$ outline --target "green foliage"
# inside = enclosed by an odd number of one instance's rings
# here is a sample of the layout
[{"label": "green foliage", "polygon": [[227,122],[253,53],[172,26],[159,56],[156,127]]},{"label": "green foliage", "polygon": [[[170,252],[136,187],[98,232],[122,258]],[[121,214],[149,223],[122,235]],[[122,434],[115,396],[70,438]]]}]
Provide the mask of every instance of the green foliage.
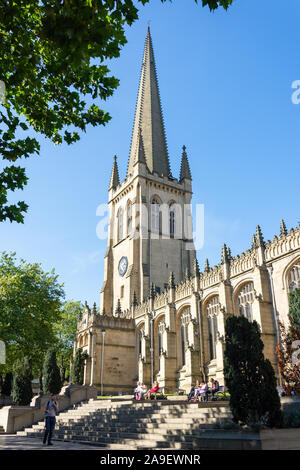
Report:
[{"label": "green foliage", "polygon": [[225,328],[226,344],[224,355],[224,375],[226,384],[230,394],[230,406],[233,416],[234,422],[248,425],[255,427],[265,424],[272,427],[281,425],[281,418],[280,399],[276,387],[276,383],[275,374],[270,361],[265,359],[263,353],[263,343],[261,339],[259,326],[255,321],[251,324],[245,317],[234,317],[232,316],[227,318]]},{"label": "green foliage", "polygon": [[60,366],[62,382],[65,380],[65,376],[69,374],[69,366],[73,356],[73,349],[77,326],[78,319],[83,308],[83,306],[80,301],[69,301],[64,303],[62,307],[61,307],[59,320],[54,324],[54,328],[56,337],[56,343],[57,359]]},{"label": "green foliage", "polygon": [[298,359],[297,348],[298,343],[300,340],[300,289],[298,288],[289,293],[289,320],[290,322],[286,330],[285,326],[279,321],[280,339],[280,344],[277,346],[276,351],[280,369],[280,372],[286,384],[294,383],[300,385],[300,369],[297,363],[294,359],[295,353]]},{"label": "green foliage", "polygon": [[47,352],[43,368],[43,393],[59,394],[62,384],[61,380],[60,371],[56,359],[56,351],[53,349],[49,349]]},{"label": "green foliage", "polygon": [[[71,144],[80,139],[79,132],[85,132],[88,125],[97,126],[106,124],[110,119],[109,114],[98,106],[105,100],[111,96],[119,84],[119,80],[112,75],[104,61],[119,57],[121,49],[126,42],[125,29],[138,19],[138,9],[134,0],[88,0],[81,2],[74,0],[62,2],[55,0],[41,0],[19,1],[7,0],[0,3],[0,39],[1,43],[0,78],[4,83],[6,88],[5,99],[0,109],[0,155],[10,163],[0,174],[0,221],[6,220],[22,222],[28,207],[23,200],[15,204],[8,204],[8,192],[17,189],[23,189],[27,182],[24,169],[12,164],[18,159],[39,153],[40,146],[36,138],[27,136],[30,129],[48,138],[56,144],[66,143]],[[208,6],[212,10],[221,7],[227,9],[232,0],[202,0],[202,6]],[[139,4],[145,5],[151,0],[138,0]]]},{"label": "green foliage", "polygon": [[283,427],[288,428],[300,428],[300,412],[298,411],[284,411],[283,414]]},{"label": "green foliage", "polygon": [[292,327],[297,329],[300,330],[300,288],[295,288],[289,295],[289,317],[291,324]]},{"label": "green foliage", "polygon": [[85,361],[88,357],[88,355],[85,351],[84,353],[81,347],[76,352],[76,354],[72,369],[71,377],[72,379],[72,383],[76,384],[81,385],[83,384],[84,374],[84,365]]},{"label": "green foliage", "polygon": [[56,334],[53,325],[59,321],[60,315],[60,309],[64,295],[63,287],[58,282],[57,276],[53,269],[50,273],[44,272],[40,264],[35,263],[31,264],[24,261],[17,262],[15,253],[8,254],[4,252],[0,259],[0,337],[5,342],[7,355],[5,366],[1,368],[7,371],[11,370],[16,360],[26,356],[32,358],[34,375],[41,371],[46,351],[56,342]]},{"label": "green foliage", "polygon": [[12,394],[14,403],[19,406],[25,406],[29,405],[33,396],[32,387],[31,382],[33,377],[32,374],[32,365],[31,360],[25,357],[16,361],[13,371],[13,387]]},{"label": "green foliage", "polygon": [[1,394],[6,396],[10,396],[12,391],[13,375],[11,372],[7,372],[5,376],[5,377],[4,381],[2,385]]}]

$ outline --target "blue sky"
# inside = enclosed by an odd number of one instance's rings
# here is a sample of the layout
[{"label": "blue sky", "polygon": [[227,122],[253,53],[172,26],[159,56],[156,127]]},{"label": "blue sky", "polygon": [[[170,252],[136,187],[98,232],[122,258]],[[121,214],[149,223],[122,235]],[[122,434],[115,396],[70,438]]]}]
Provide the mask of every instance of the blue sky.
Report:
[{"label": "blue sky", "polygon": [[205,241],[203,249],[198,252],[199,267],[203,268],[205,257],[212,265],[220,262],[222,243],[228,244],[235,255],[249,248],[256,225],[260,223],[266,241],[279,232],[280,219],[284,218],[288,228],[299,224],[299,169],[300,105],[291,104],[292,81],[300,79],[299,60],[299,28],[300,4],[298,0],[289,0],[288,7],[280,0],[236,0],[228,12],[221,10],[213,14],[189,0],[175,0],[171,3],[161,4],[159,0],[152,0],[150,5],[141,8],[140,19],[127,32],[128,43],[123,49],[120,58],[109,63],[110,69],[120,80],[120,85],[114,96],[102,106],[111,113],[112,119],[108,126],[88,129],[79,142],[71,146],[56,146],[41,138],[41,155],[24,162],[29,180],[28,187],[16,198],[25,200],[30,206],[24,225],[5,223],[0,228],[0,250],[16,251],[18,256],[30,261],[41,262],[45,270],[55,269],[65,286],[66,298],[99,303],[99,294],[103,278],[103,259],[106,249],[106,241],[97,239],[96,228],[99,219],[96,215],[97,205],[107,202],[107,191],[114,153],[118,155],[120,177],[125,178],[147,24],[150,19],[170,159],[173,175],[179,177],[181,146],[186,145],[193,177],[193,203],[203,203],[205,207]]}]

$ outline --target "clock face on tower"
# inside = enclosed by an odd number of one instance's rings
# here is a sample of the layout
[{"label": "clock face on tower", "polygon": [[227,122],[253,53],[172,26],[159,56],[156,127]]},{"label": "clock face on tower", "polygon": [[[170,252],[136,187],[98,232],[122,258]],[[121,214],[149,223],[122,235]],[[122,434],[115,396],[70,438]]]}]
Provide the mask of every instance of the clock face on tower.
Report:
[{"label": "clock face on tower", "polygon": [[128,264],[128,260],[126,256],[124,256],[120,259],[118,267],[119,274],[120,276],[124,276],[127,270]]}]

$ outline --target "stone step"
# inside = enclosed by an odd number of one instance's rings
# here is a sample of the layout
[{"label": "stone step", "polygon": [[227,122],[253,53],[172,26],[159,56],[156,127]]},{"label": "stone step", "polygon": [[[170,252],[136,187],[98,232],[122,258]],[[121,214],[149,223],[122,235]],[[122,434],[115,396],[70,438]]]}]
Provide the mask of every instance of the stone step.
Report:
[{"label": "stone step", "polygon": [[[110,421],[105,422],[90,420],[83,420],[76,422],[71,423],[67,422],[59,422],[56,427],[70,427],[74,428],[89,427],[101,427],[106,428],[110,426],[121,426],[126,427],[131,426],[135,426],[138,424],[145,426],[153,427],[157,426],[168,427],[169,425],[180,426],[184,424],[188,425],[207,424],[219,422],[223,422],[231,420],[231,416],[218,416],[220,417],[195,419],[187,418],[182,418],[174,419],[170,418],[160,419],[154,419],[150,418],[141,420],[137,420],[123,421],[117,419],[113,419]],[[44,425],[35,425],[40,427]]]},{"label": "stone step", "polygon": [[[178,411],[170,411],[146,410],[131,410],[125,411],[121,409],[119,410],[109,410],[105,412],[100,412],[98,411],[92,412],[95,417],[102,417],[114,415],[123,416],[133,415],[138,416],[145,416],[149,415],[149,413],[153,414],[157,416],[164,416],[168,415],[177,416],[182,416],[183,412],[187,416],[198,416],[200,417],[204,415],[209,415],[213,416],[218,415],[223,413],[226,414],[230,413],[230,410],[216,410],[218,411],[210,410],[196,411],[192,412]],[[91,412],[84,411],[80,412],[74,413],[69,413],[68,416],[72,416],[74,417],[83,415],[87,414],[91,414]]]},{"label": "stone step", "polygon": [[[208,418],[201,418],[197,419],[187,418],[180,418],[174,419],[170,418],[160,419],[153,419],[151,418],[139,420],[122,421],[117,419],[112,419],[111,421],[103,422],[95,420],[86,420],[86,419],[76,422],[71,423],[67,422],[61,422],[57,423],[57,427],[70,427],[74,428],[89,427],[101,427],[106,428],[110,426],[121,426],[126,427],[131,426],[135,426],[138,424],[145,426],[153,427],[158,426],[167,427],[170,425],[178,426],[185,425],[210,424],[210,423],[223,422],[231,420],[231,416],[218,416],[220,417]],[[41,426],[40,424],[35,426]]]},{"label": "stone step", "polygon": [[[139,424],[142,426],[158,427],[159,426],[166,427],[175,426],[179,427],[183,425],[186,426],[209,425],[217,423],[228,422],[232,417],[224,417],[222,418],[216,418],[208,420],[188,420],[184,418],[180,420],[165,419],[161,421],[155,420],[150,418],[137,421],[131,420],[130,422],[114,420],[110,422],[105,423],[95,422],[79,422],[73,423],[67,422],[57,423],[56,428],[82,428],[93,427],[91,428],[100,427],[107,428],[110,426],[123,427],[127,427],[131,425],[131,423]],[[45,425],[38,425],[37,428],[43,428]]]},{"label": "stone step", "polygon": [[[161,422],[162,423],[187,423],[208,422],[221,419],[231,419],[231,414],[211,416],[191,417],[179,417],[167,416],[163,417],[150,415],[145,417],[137,416],[132,415],[127,417],[119,416],[113,416],[109,419],[101,419],[95,418],[91,416],[90,419],[86,416],[74,419],[68,417],[58,420],[57,419],[57,424],[65,424],[69,425],[82,424],[104,424],[117,422],[118,423],[139,422],[143,423],[148,422],[157,423]],[[44,424],[39,422],[37,425]]]},{"label": "stone step", "polygon": [[[137,403],[132,400],[120,400],[103,402],[95,400],[79,405],[75,408],[61,412],[57,418],[57,422],[54,434],[54,439],[81,442],[113,449],[135,449],[168,448],[184,449],[197,448],[197,439],[209,432],[219,432],[222,427],[232,417],[228,406],[221,404],[217,406],[205,406],[199,403],[195,404],[182,402],[169,403],[154,401]],[[44,434],[44,421],[40,421],[32,427],[18,432],[19,436],[40,437]]]},{"label": "stone step", "polygon": [[[177,411],[171,410],[167,412],[158,410],[121,410],[123,409],[117,410],[113,410],[111,409],[104,412],[102,411],[94,411],[93,414],[96,417],[100,417],[111,416],[112,414],[120,416],[126,416],[131,415],[140,416],[144,415],[145,416],[149,415],[149,413],[154,414],[158,416],[164,416],[168,415],[177,416],[182,416],[183,412],[187,416],[199,416],[207,415],[214,416],[222,414],[226,414],[230,413],[230,409],[224,410],[204,410],[191,412],[181,411]],[[86,414],[91,414],[88,412],[83,410],[82,412],[73,413],[69,413],[65,416],[70,416],[74,417],[79,416]],[[59,417],[63,415],[61,414]]]},{"label": "stone step", "polygon": [[91,435],[87,436],[79,434],[78,435],[72,434],[65,434],[57,435],[60,440],[69,440],[73,442],[78,441],[85,442],[93,442],[106,447],[110,446],[112,444],[133,446],[136,450],[137,446],[145,446],[149,448],[157,448],[163,445],[163,446],[167,447],[170,441],[166,441],[165,439],[154,438],[154,436],[143,435],[143,439],[140,434],[128,434],[125,436],[103,436]]},{"label": "stone step", "polygon": [[[168,430],[173,431],[178,431],[187,430],[191,431],[201,429],[220,429],[226,423],[229,421],[227,420],[216,420],[213,422],[207,422],[187,424],[181,423],[169,424],[171,423],[144,423],[130,424],[126,426],[117,425],[101,426],[94,426],[88,425],[84,426],[76,425],[71,427],[69,426],[56,426],[56,432],[78,432],[82,433],[89,432],[103,432],[107,433],[112,432],[127,432],[134,431],[156,433],[164,433]],[[38,433],[44,431],[44,424],[30,428],[25,428],[23,432],[27,432],[29,433],[34,432]]]}]

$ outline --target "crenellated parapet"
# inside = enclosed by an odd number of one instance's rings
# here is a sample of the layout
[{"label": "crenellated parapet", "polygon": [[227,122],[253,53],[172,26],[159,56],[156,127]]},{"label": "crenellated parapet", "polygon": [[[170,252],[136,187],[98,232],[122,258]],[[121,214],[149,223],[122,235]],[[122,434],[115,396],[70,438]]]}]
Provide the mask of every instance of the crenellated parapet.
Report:
[{"label": "crenellated parapet", "polygon": [[289,252],[300,248],[300,226],[295,228],[291,228],[287,233],[282,232],[279,236],[274,236],[273,242],[269,240],[266,244],[265,249],[265,258],[266,262],[271,261]]},{"label": "crenellated parapet", "polygon": [[137,305],[134,310],[134,318],[136,318],[146,314],[147,313],[151,310],[150,305],[150,301],[151,300],[147,299],[145,301]]},{"label": "crenellated parapet", "polygon": [[200,287],[202,290],[213,286],[220,283],[223,279],[224,278],[223,271],[223,266],[221,265],[217,265],[212,268],[206,268],[205,272],[200,274]]},{"label": "crenellated parapet", "polygon": [[168,291],[163,291],[162,293],[158,294],[155,295],[154,300],[154,309],[158,309],[162,307],[167,306],[169,297],[168,296]]},{"label": "crenellated parapet", "polygon": [[254,268],[257,262],[257,260],[256,253],[254,249],[250,249],[252,250],[247,250],[246,252],[231,258],[230,263],[230,277],[233,277],[240,274],[248,271]]},{"label": "crenellated parapet", "polygon": [[187,297],[191,296],[193,292],[193,280],[189,278],[188,278],[176,285],[175,290],[175,301],[177,301]]},{"label": "crenellated parapet", "polygon": [[135,327],[134,320],[131,318],[127,318],[119,316],[115,316],[97,315],[97,316],[94,320],[94,324],[92,325],[99,328],[112,329],[131,329]]}]

